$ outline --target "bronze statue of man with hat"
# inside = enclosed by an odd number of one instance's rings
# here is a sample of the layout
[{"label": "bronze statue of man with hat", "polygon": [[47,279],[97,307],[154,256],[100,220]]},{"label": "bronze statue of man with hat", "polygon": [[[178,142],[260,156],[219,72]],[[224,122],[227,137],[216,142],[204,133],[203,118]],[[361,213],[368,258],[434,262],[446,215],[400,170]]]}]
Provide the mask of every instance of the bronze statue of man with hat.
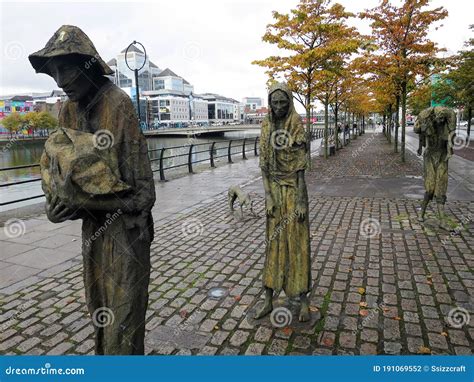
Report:
[{"label": "bronze statue of man with hat", "polygon": [[52,36],[43,49],[30,55],[29,59],[36,72],[50,75],[68,96],[60,111],[58,131],[52,133],[41,159],[42,186],[46,196],[46,214],[53,223],[82,218],[82,252],[84,264],[84,278],[87,306],[95,327],[95,354],[144,354],[145,319],[148,302],[148,288],[150,276],[150,247],[154,234],[151,210],[155,202],[155,192],[153,176],[149,160],[146,140],[140,129],[138,119],[131,99],[107,78],[113,71],[101,58],[88,36],[79,27],[64,25]]}]

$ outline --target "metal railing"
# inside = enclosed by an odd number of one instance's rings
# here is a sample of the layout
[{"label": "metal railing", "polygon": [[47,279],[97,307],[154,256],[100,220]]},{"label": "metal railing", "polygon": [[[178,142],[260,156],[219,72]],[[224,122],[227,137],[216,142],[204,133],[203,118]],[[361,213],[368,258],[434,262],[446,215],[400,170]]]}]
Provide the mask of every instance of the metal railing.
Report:
[{"label": "metal railing", "polygon": [[[158,168],[152,168],[152,172],[159,172],[160,181],[166,181],[165,175],[165,171],[182,167],[187,167],[189,173],[193,173],[193,166],[200,163],[209,162],[210,167],[215,167],[216,160],[220,158],[226,157],[228,163],[233,163],[232,156],[239,155],[245,160],[249,152],[253,152],[255,156],[258,156],[258,147],[259,137],[253,138],[234,139],[226,141],[217,141],[185,145],[166,147],[148,150],[149,155],[155,152],[160,152],[158,158],[149,158],[152,164],[158,161]],[[40,177],[31,179],[4,183],[0,183],[0,189],[5,187],[41,181]],[[0,207],[11,204],[30,200],[43,197],[45,194],[41,194],[0,203]],[[0,172],[39,167],[39,163],[34,164],[15,166],[0,168]],[[201,153],[209,153],[208,157],[200,159],[192,159]],[[175,164],[174,161],[182,157],[187,157],[187,160],[182,163]],[[165,154],[178,150],[183,150],[183,153],[166,156]],[[226,147],[216,147],[220,143],[224,143]],[[165,167],[165,163],[171,160],[172,164]],[[224,149],[225,153],[221,154]]]},{"label": "metal railing", "polygon": [[[240,154],[244,160],[247,159],[247,153],[253,151],[255,156],[258,156],[258,145],[259,137],[254,138],[247,138],[216,142],[208,142],[188,145],[167,147],[149,150],[149,152],[160,151],[159,158],[151,158],[149,162],[159,162],[158,169],[153,169],[152,172],[159,172],[160,180],[166,182],[165,173],[166,170],[187,166],[189,173],[193,173],[193,165],[205,162],[209,162],[211,168],[215,167],[215,161],[220,158],[227,157],[227,163],[233,163],[232,155]],[[187,157],[187,161],[183,163],[173,164],[165,167],[164,163],[167,160],[174,162],[175,158]],[[167,156],[164,153],[174,150],[180,150],[183,149],[183,153]],[[196,160],[193,160],[193,156],[204,153],[208,153],[208,157]],[[225,143],[225,147],[216,147],[216,143]],[[219,155],[219,150],[225,150],[225,153]],[[237,153],[235,149],[240,149]],[[207,147],[204,149],[200,148]]]},{"label": "metal railing", "polygon": [[[227,163],[233,163],[232,156],[240,155],[243,160],[247,159],[247,153],[253,152],[254,156],[258,156],[258,147],[259,137],[253,138],[233,139],[226,141],[217,141],[177,146],[166,147],[153,149],[148,150],[153,172],[159,172],[160,181],[166,181],[165,171],[182,167],[187,167],[189,173],[194,173],[194,165],[201,163],[208,162],[211,168],[215,167],[216,160],[222,158],[227,158]],[[45,194],[41,194],[0,203],[0,207],[43,197]],[[39,178],[3,183],[0,184],[0,189],[5,187],[41,181],[40,176]],[[39,167],[39,163],[26,165],[14,166],[4,168],[0,168],[0,172]],[[324,128],[311,128],[311,140],[320,139],[324,137]],[[197,154],[209,153],[207,157],[193,160]],[[184,157],[188,157],[184,162],[175,164],[175,159]],[[167,155],[167,154],[177,150],[182,150],[183,153]],[[334,129],[330,127],[329,132],[330,135],[334,133]],[[171,165],[165,166],[166,161],[171,161]],[[155,152],[159,152],[157,158],[153,157]],[[158,161],[157,168],[152,165]],[[218,144],[224,144],[224,147],[218,147]]]}]

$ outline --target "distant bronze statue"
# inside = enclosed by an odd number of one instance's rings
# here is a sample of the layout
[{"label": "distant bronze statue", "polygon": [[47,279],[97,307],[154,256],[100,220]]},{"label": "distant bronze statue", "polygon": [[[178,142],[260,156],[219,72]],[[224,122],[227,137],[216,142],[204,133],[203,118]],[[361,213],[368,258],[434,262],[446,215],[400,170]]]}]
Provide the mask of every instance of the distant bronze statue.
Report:
[{"label": "distant bronze statue", "polygon": [[286,84],[276,83],[269,90],[268,102],[269,108],[268,115],[263,122],[260,141],[260,161],[266,198],[265,202],[267,219],[266,224],[266,257],[263,275],[263,284],[266,292],[264,304],[256,313],[256,319],[262,318],[273,310],[273,293],[283,290],[289,298],[300,297],[299,321],[306,321],[310,319],[308,295],[311,285],[309,217],[308,212],[308,197],[305,179],[305,171],[308,167],[307,136],[300,117],[294,108],[292,93]]},{"label": "distant bronze statue", "polygon": [[419,115],[415,124],[414,132],[419,134],[419,141],[418,156],[423,154],[424,162],[424,182],[425,192],[421,210],[420,221],[424,221],[427,207],[429,202],[434,198],[436,199],[439,223],[442,228],[448,228],[444,221],[445,215],[444,211],[448,182],[448,162],[453,153],[453,144],[455,129],[456,117],[454,111],[449,108],[440,106],[426,108]]},{"label": "distant bronze statue", "polygon": [[50,75],[69,97],[62,107],[59,116],[59,129],[52,133],[46,144],[41,160],[42,185],[46,196],[46,212],[50,221],[57,223],[70,219],[82,219],[82,247],[86,301],[95,329],[95,354],[144,354],[145,319],[148,300],[148,289],[150,274],[150,246],[154,233],[151,209],[155,201],[154,181],[147,152],[147,143],[139,127],[139,123],[131,99],[105,76],[113,73],[98,54],[93,44],[85,33],[75,26],[62,26],[47,43],[44,49],[30,55],[29,59],[36,72]]}]

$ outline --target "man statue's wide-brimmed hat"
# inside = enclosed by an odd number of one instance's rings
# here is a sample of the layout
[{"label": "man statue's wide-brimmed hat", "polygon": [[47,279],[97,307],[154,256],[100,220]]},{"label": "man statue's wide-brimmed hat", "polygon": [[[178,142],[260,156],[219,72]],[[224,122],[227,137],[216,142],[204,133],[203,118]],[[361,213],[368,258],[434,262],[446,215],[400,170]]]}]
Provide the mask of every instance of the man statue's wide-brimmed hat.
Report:
[{"label": "man statue's wide-brimmed hat", "polygon": [[69,25],[63,25],[57,30],[47,43],[45,47],[37,52],[33,53],[28,57],[31,64],[37,73],[43,73],[51,75],[47,63],[53,58],[61,56],[75,55],[82,60],[85,67],[96,65],[100,70],[103,75],[109,75],[114,73],[110,67],[103,61],[89,37],[78,27]]}]

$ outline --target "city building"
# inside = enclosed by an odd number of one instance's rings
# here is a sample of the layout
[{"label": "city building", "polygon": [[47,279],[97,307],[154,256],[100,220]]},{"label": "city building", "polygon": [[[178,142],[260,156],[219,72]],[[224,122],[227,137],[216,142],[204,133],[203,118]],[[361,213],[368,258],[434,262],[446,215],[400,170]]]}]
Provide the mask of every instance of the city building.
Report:
[{"label": "city building", "polygon": [[258,97],[244,97],[242,101],[247,112],[254,112],[259,109],[263,108],[263,99]]},{"label": "city building", "polygon": [[247,124],[260,124],[267,115],[269,110],[265,107],[261,107],[255,110],[250,110],[246,107],[245,106],[244,122]]},{"label": "city building", "polygon": [[240,109],[239,110],[239,115],[236,115],[236,105],[240,105],[240,103],[234,99],[225,97],[217,94],[210,93],[202,94],[202,98],[208,102],[208,117],[210,123],[228,123],[241,120]]},{"label": "city building", "polygon": [[[138,83],[140,91],[146,91],[153,90],[153,78],[163,71],[155,64],[149,60],[148,55],[145,59],[145,53],[135,46],[133,44],[128,50],[125,48],[114,58],[107,63],[114,73],[111,77],[114,83],[121,88],[131,88],[135,89],[137,85],[135,81],[135,75],[133,69],[142,67],[138,73]],[[127,53],[127,57],[125,57],[126,51]],[[127,62],[130,67],[127,66]]]},{"label": "city building", "polygon": [[60,90],[55,90],[51,92],[41,93],[32,93],[25,95],[6,96],[0,99],[0,134],[10,133],[2,125],[2,119],[13,113],[18,113],[22,115],[34,111],[38,112],[43,111],[47,111],[55,117],[57,118],[63,101],[66,99],[65,93]]},{"label": "city building", "polygon": [[205,125],[209,123],[208,114],[208,102],[201,96],[193,94],[187,94],[178,90],[171,90],[161,89],[142,93],[147,103],[146,121],[148,129],[163,127],[181,127],[193,124]]},{"label": "city building", "polygon": [[187,81],[183,78],[179,76],[172,71],[168,68],[165,69],[157,75],[158,76],[153,77],[153,90],[165,90],[180,91],[186,94],[190,94],[194,91],[194,87]]},{"label": "city building", "polygon": [[[234,99],[211,93],[198,94],[194,93],[194,86],[169,68],[162,70],[148,58],[142,50],[132,45],[129,50],[124,49],[114,58],[106,62],[115,73],[108,77],[129,96],[136,108],[136,84],[134,71],[128,68],[125,58],[132,69],[142,67],[138,73],[138,83],[140,94],[140,117],[142,129],[152,129],[162,127],[180,127],[192,125],[201,125],[239,123],[245,121],[246,109],[257,111],[262,103],[262,98],[250,97],[244,98],[244,102],[239,102]],[[62,90],[55,90],[51,92],[9,96],[0,101],[0,126],[2,118],[12,112],[24,113],[34,110],[41,111],[45,110],[57,117],[62,103],[68,98]]]}]

